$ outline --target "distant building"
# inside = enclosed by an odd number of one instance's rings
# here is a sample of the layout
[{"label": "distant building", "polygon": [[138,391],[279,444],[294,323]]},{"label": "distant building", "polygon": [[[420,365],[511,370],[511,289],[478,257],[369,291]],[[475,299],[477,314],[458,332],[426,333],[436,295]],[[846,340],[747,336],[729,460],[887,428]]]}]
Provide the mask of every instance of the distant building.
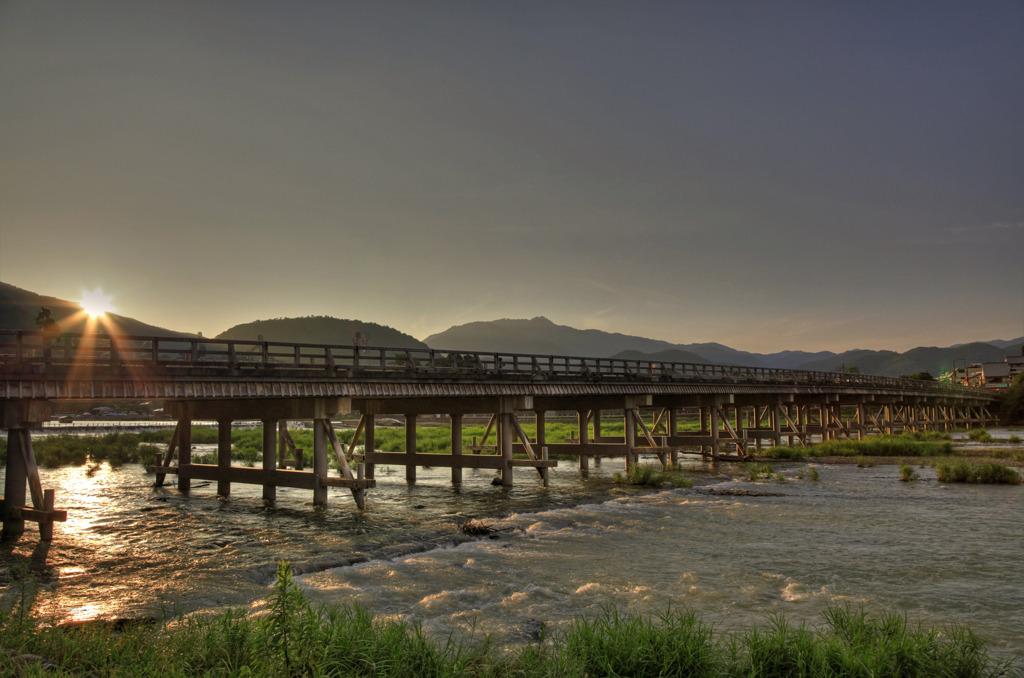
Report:
[{"label": "distant building", "polygon": [[995,390],[1007,389],[1017,375],[1024,373],[1024,356],[1008,356],[1001,362],[994,362],[976,363],[967,367],[966,378],[968,385]]}]

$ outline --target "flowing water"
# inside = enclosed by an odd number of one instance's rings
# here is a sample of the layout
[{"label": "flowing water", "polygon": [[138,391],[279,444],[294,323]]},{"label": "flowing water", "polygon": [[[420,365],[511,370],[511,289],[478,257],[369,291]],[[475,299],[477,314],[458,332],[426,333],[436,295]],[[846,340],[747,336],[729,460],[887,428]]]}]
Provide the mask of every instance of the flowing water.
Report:
[{"label": "flowing water", "polygon": [[[361,603],[381,617],[413,620],[438,638],[491,635],[500,644],[516,644],[535,638],[540,627],[563,628],[574,615],[595,615],[610,605],[647,614],[688,607],[723,631],[739,630],[779,612],[791,621],[816,624],[827,605],[847,602],[873,611],[898,610],[930,626],[956,622],[970,625],[1000,657],[1024,657],[1024,488],[1020,486],[964,486],[938,483],[931,469],[921,467],[918,483],[900,483],[896,466],[814,465],[821,480],[798,479],[802,464],[775,465],[787,481],[750,482],[741,465],[721,464],[690,489],[649,491],[615,485],[610,477],[622,464],[607,461],[583,481],[571,462],[553,470],[550,489],[542,489],[533,471],[517,469],[514,489],[490,486],[493,472],[466,470],[463,489],[452,489],[448,469],[419,469],[418,484],[406,486],[403,468],[378,467],[378,487],[369,493],[366,513],[353,512],[351,494],[332,489],[330,510],[314,511],[309,492],[279,488],[276,508],[262,508],[259,486],[233,485],[231,500],[216,499],[213,484],[194,483],[191,498],[181,497],[172,487],[152,488],[152,479],[138,466],[42,470],[44,487],[58,487],[58,505],[69,510],[69,522],[57,525],[51,547],[40,546],[32,526],[21,540],[0,549],[0,592],[13,597],[27,570],[39,581],[36,609],[66,620],[154,616],[238,606],[259,610],[265,603],[277,560],[293,561],[305,592],[317,603]],[[457,528],[467,517],[479,517],[496,531],[490,537],[469,538]]]}]

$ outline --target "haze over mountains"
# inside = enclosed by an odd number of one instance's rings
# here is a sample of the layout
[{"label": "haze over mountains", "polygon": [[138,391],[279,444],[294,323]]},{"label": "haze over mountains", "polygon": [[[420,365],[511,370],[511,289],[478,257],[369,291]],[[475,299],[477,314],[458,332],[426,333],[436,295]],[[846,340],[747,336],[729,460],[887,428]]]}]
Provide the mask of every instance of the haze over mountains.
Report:
[{"label": "haze over mountains", "polygon": [[[466,351],[484,351],[619,358],[672,362],[718,363],[765,367],[833,371],[854,367],[866,374],[893,376],[928,372],[936,376],[957,366],[978,362],[1001,361],[1007,355],[1020,355],[1024,338],[960,344],[949,347],[920,347],[902,353],[882,350],[850,350],[842,353],[791,351],[763,354],[741,351],[716,343],[679,344],[631,335],[559,325],[543,317],[472,322],[454,327],[421,340],[390,327],[367,321],[342,319],[324,316],[259,320],[234,326],[217,335],[216,339],[257,340],[261,335],[265,341],[342,345],[352,343],[357,335],[373,346]],[[0,329],[36,329],[35,318],[41,306],[49,306],[63,331],[83,331],[86,323],[77,303],[38,294],[0,282]],[[153,326],[124,316],[109,314],[118,328],[126,334],[174,336],[196,336]]]}]

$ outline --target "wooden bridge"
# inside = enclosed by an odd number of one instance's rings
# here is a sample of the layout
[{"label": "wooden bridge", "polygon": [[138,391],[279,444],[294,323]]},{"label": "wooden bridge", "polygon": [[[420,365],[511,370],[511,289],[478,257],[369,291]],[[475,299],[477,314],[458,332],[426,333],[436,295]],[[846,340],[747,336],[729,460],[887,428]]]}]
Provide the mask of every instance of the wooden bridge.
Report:
[{"label": "wooden bridge", "polygon": [[[53,521],[66,519],[66,513],[55,509],[53,490],[42,490],[29,432],[50,418],[55,400],[160,400],[178,424],[161,463],[151,467],[160,485],[168,474],[178,474],[178,488],[187,495],[192,479],[216,481],[219,495],[229,496],[232,483],[260,484],[266,501],[274,501],[277,487],[311,489],[315,506],[326,507],[329,487],[348,487],[361,510],[377,464],[405,465],[407,482],[415,483],[417,466],[451,467],[453,483],[462,483],[462,468],[494,468],[500,485],[511,486],[515,467],[532,467],[545,485],[554,455],[577,457],[583,473],[593,458],[622,457],[628,469],[643,454],[656,455],[664,465],[686,451],[714,459],[744,459],[759,446],[914,430],[949,430],[994,423],[988,407],[995,397],[989,392],[955,385],[854,374],[700,364],[557,356],[135,336],[65,335],[54,341],[40,332],[0,330],[0,427],[9,430],[4,499],[0,508],[5,536],[21,534],[26,520],[39,522],[42,539],[51,539]],[[242,419],[263,421],[263,468],[240,467],[231,465],[231,425]],[[417,417],[446,414],[451,426],[451,453],[421,453],[416,448]],[[192,421],[216,420],[219,432],[217,464],[192,464]],[[398,414],[405,419],[405,452],[389,453],[375,449],[376,417]],[[550,443],[545,440],[545,417],[551,412],[574,413],[579,432],[567,442]],[[287,421],[312,421],[314,436],[311,471],[288,435]],[[358,411],[358,429],[347,448],[336,436],[331,417]],[[483,414],[489,421],[483,439],[467,446],[463,440],[463,417]],[[602,435],[602,423],[624,423],[624,435]],[[327,466],[332,453],[341,471],[332,477]],[[521,422],[527,416],[536,432],[529,438]]]}]

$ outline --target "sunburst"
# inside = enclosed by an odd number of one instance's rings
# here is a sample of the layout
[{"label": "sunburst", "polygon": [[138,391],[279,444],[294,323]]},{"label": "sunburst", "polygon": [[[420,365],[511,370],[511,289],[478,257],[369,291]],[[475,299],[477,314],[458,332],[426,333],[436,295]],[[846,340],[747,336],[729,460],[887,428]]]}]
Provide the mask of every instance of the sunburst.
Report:
[{"label": "sunburst", "polygon": [[104,318],[106,313],[116,311],[116,309],[112,304],[112,295],[104,294],[102,288],[97,288],[90,292],[83,291],[80,303],[84,312],[94,319],[100,318]]}]

